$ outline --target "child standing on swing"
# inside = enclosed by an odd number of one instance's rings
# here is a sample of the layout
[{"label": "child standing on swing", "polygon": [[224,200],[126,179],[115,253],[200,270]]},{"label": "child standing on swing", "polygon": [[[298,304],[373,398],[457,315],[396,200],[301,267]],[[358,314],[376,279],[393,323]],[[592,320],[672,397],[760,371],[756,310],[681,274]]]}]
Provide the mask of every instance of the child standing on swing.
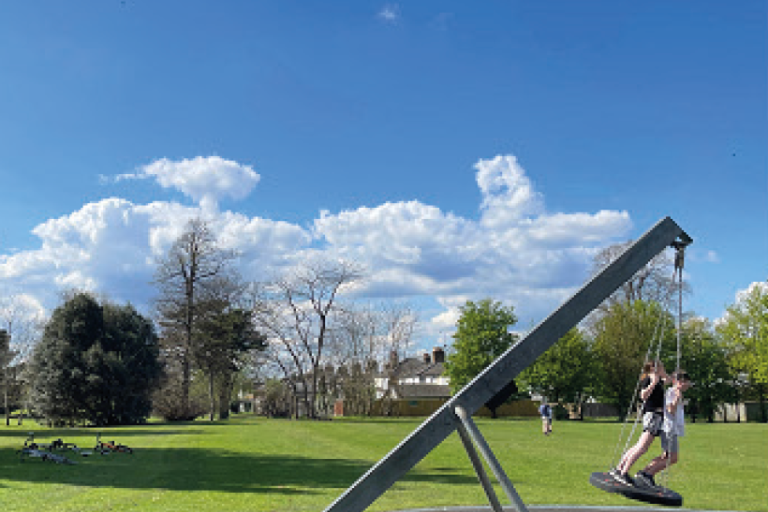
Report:
[{"label": "child standing on swing", "polygon": [[643,402],[642,410],[643,414],[643,431],[637,443],[624,454],[619,464],[609,472],[617,482],[633,487],[634,483],[628,473],[632,466],[642,455],[646,453],[655,438],[661,434],[664,416],[664,404],[665,400],[664,383],[668,378],[663,363],[659,360],[645,362],[643,369],[643,376],[640,383],[640,397]]},{"label": "child standing on swing", "polygon": [[690,388],[691,382],[687,373],[679,369],[673,373],[673,385],[667,390],[665,401],[664,421],[661,436],[663,454],[655,458],[642,470],[635,477],[635,481],[640,485],[649,487],[655,486],[654,475],[679,461],[679,437],[684,436],[684,416],[683,393]]}]

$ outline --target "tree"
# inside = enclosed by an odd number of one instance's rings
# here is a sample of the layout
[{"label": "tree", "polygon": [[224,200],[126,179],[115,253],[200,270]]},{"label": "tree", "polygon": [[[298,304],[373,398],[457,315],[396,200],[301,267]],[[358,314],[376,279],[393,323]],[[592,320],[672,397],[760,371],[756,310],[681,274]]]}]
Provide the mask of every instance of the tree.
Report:
[{"label": "tree", "polygon": [[339,308],[333,327],[328,332],[326,347],[326,366],[320,375],[318,391],[318,400],[321,412],[330,413],[336,399],[343,398],[345,414],[358,415],[370,414],[375,397],[375,369],[379,366],[375,363],[380,358],[384,345],[385,338],[382,334],[379,312],[370,307],[362,307],[352,304],[345,304],[344,308]]},{"label": "tree", "polygon": [[266,380],[263,387],[263,396],[262,413],[271,417],[288,417],[290,414],[291,402],[288,389],[284,382],[278,379],[271,378]]},{"label": "tree", "polygon": [[0,329],[4,329],[9,337],[11,358],[6,361],[5,372],[5,398],[8,403],[5,423],[9,423],[9,414],[11,404],[19,407],[23,410],[18,416],[18,425],[23,424],[24,412],[28,407],[29,392],[28,361],[35,345],[41,337],[43,326],[42,310],[24,295],[13,294],[0,298]]},{"label": "tree", "polygon": [[159,374],[157,337],[152,323],[140,315],[131,305],[119,306],[107,303],[101,304],[89,294],[77,293],[56,309],[46,327],[41,341],[35,348],[31,362],[32,384],[37,409],[50,423],[73,425],[77,422],[86,422],[96,425],[136,424],[145,421],[151,410],[150,394]]},{"label": "tree", "polygon": [[241,368],[244,355],[249,351],[266,349],[266,337],[256,331],[252,322],[252,311],[234,308],[207,314],[198,324],[198,333],[194,351],[197,364],[208,375],[210,404],[209,417],[212,422],[215,418],[217,397],[216,389],[218,384],[218,409],[220,419],[228,418],[235,373]]},{"label": "tree", "polygon": [[7,331],[3,329],[0,329],[0,368],[2,371],[3,396],[4,410],[6,417],[6,425],[10,425],[9,389],[11,384],[10,374],[11,372],[10,364],[16,354],[12,351],[10,344],[11,337]]},{"label": "tree", "polygon": [[518,380],[521,384],[546,397],[551,402],[559,403],[563,400],[569,402],[580,403],[585,395],[585,391],[594,384],[594,367],[592,355],[588,341],[578,328],[573,328],[519,375]]},{"label": "tree", "polygon": [[460,308],[461,313],[454,336],[453,350],[449,353],[445,365],[445,373],[450,379],[451,388],[454,393],[462,388],[517,341],[517,335],[508,331],[517,321],[513,306],[505,307],[499,302],[487,298],[478,302],[468,301]]},{"label": "tree", "polygon": [[[598,310],[609,309],[614,303],[632,303],[636,301],[655,302],[662,304],[668,304],[678,290],[679,283],[675,283],[673,270],[673,259],[669,251],[664,251],[655,256],[652,260],[637,272],[628,280],[602,304]],[[597,274],[609,265],[622,254],[633,242],[632,241],[611,245],[598,252],[594,259],[593,274]]]},{"label": "tree", "polygon": [[188,224],[185,231],[173,244],[166,255],[158,263],[155,275],[155,282],[159,289],[159,295],[156,301],[160,324],[163,330],[163,340],[173,344],[164,348],[166,357],[175,359],[179,369],[180,406],[182,419],[190,419],[194,417],[189,397],[190,384],[193,365],[196,324],[204,314],[207,301],[210,297],[233,270],[232,263],[236,254],[221,248],[206,222],[200,219],[193,219]]},{"label": "tree", "polygon": [[686,396],[691,403],[685,410],[692,416],[694,423],[698,414],[705,417],[709,423],[714,421],[715,412],[720,405],[729,402],[734,393],[732,385],[733,377],[727,364],[727,352],[725,346],[716,340],[708,320],[701,318],[691,318],[683,324],[681,336],[681,366],[689,375],[695,385],[686,392]]},{"label": "tree", "polygon": [[736,302],[727,308],[724,319],[717,327],[717,332],[729,350],[729,363],[736,374],[744,374],[747,378],[749,390],[758,399],[760,406],[761,422],[768,422],[768,410],[766,410],[766,400],[768,393],[768,283],[755,283],[744,293],[740,294]]},{"label": "tree", "polygon": [[616,405],[622,421],[634,398],[642,366],[646,357],[655,358],[657,345],[661,342],[661,352],[660,356],[663,360],[674,354],[675,345],[674,319],[658,303],[637,300],[631,303],[625,302],[615,302],[594,321],[590,328],[593,340],[593,351],[598,375],[596,392],[605,402]]},{"label": "tree", "polygon": [[316,401],[328,334],[337,312],[336,301],[343,288],[360,278],[360,270],[356,264],[340,260],[307,260],[288,273],[274,281],[261,286],[257,291],[254,312],[256,327],[270,338],[270,357],[281,369],[293,389],[294,396],[300,397],[309,418],[317,418]]},{"label": "tree", "polygon": [[[406,350],[410,345],[417,318],[412,309],[406,304],[397,302],[374,305],[361,305],[347,301],[338,311],[333,325],[329,332],[326,347],[326,367],[321,374],[319,401],[328,413],[335,400],[343,397],[345,414],[362,415],[371,413],[377,397],[376,380],[381,367],[392,369],[392,365],[386,366],[387,361],[403,358]],[[385,414],[391,412],[394,393],[395,379],[389,379],[381,399],[382,410]]]}]

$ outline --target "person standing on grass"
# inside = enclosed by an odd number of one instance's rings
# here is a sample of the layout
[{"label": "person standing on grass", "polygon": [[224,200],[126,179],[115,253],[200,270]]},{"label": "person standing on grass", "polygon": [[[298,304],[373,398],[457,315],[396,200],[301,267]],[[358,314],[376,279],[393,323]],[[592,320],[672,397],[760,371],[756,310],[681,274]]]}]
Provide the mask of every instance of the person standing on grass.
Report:
[{"label": "person standing on grass", "polygon": [[664,417],[664,382],[669,379],[663,364],[660,360],[645,362],[643,369],[643,374],[640,384],[641,388],[640,397],[643,402],[642,410],[643,414],[643,431],[636,444],[623,455],[619,464],[609,472],[614,479],[620,483],[629,486],[633,486],[634,482],[628,474],[632,466],[642,455],[646,453],[655,438],[661,434]]},{"label": "person standing on grass", "polygon": [[690,388],[691,384],[688,374],[683,370],[679,369],[672,374],[673,384],[666,392],[663,425],[661,434],[662,454],[654,459],[642,470],[635,475],[635,483],[648,487],[656,487],[654,477],[658,472],[678,462],[679,458],[679,438],[685,435],[683,393]]},{"label": "person standing on grass", "polygon": [[552,409],[545,399],[540,406],[539,411],[542,421],[542,430],[544,435],[547,436],[552,433]]}]

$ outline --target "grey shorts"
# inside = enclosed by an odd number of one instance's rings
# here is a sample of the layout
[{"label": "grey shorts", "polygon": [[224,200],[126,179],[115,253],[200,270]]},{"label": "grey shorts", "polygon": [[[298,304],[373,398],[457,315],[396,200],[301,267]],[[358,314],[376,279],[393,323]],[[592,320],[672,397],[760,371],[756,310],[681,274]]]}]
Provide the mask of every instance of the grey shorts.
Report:
[{"label": "grey shorts", "polygon": [[669,453],[679,453],[679,436],[662,431],[660,435],[662,450]]},{"label": "grey shorts", "polygon": [[653,437],[659,436],[662,430],[663,418],[663,414],[656,412],[646,412],[643,416],[643,432],[649,432]]}]

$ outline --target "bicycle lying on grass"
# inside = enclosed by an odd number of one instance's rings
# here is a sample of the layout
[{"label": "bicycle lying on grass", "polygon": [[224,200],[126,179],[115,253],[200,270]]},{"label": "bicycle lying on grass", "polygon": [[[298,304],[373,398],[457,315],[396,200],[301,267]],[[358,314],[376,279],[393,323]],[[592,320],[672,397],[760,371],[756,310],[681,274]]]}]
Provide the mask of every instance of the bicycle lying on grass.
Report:
[{"label": "bicycle lying on grass", "polygon": [[76,462],[62,455],[53,452],[54,448],[65,445],[61,439],[49,444],[36,443],[34,440],[34,433],[30,432],[28,437],[25,441],[23,448],[17,452],[22,463],[26,458],[38,458],[45,462],[49,461],[59,464],[76,464]]},{"label": "bicycle lying on grass", "polygon": [[133,454],[133,449],[125,445],[115,443],[115,441],[109,441],[101,442],[101,432],[97,436],[97,443],[94,449],[94,451],[103,455],[108,453],[115,452]]}]

